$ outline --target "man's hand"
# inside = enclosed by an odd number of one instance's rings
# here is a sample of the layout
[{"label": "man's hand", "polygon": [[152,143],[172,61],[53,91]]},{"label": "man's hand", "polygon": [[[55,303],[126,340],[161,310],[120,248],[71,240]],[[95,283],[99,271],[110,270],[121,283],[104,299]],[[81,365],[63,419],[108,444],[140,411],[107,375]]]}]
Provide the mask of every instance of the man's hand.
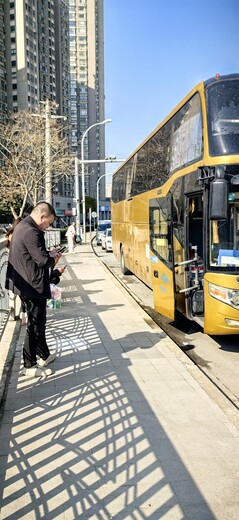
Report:
[{"label": "man's hand", "polygon": [[55,264],[59,261],[62,255],[62,253],[60,253],[60,251],[56,249],[55,249],[51,251],[50,250],[49,255],[54,258],[55,262]]},{"label": "man's hand", "polygon": [[62,267],[59,267],[58,270],[61,275],[64,271],[66,266]]}]

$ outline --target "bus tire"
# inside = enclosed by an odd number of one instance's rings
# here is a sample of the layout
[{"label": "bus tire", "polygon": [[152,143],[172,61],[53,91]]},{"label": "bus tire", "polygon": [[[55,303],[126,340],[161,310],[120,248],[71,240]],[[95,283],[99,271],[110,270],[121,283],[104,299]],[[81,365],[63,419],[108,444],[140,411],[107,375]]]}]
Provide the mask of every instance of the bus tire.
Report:
[{"label": "bus tire", "polygon": [[132,274],[131,271],[126,268],[125,263],[125,261],[123,249],[121,246],[120,253],[120,259],[121,271],[123,275],[127,275]]}]

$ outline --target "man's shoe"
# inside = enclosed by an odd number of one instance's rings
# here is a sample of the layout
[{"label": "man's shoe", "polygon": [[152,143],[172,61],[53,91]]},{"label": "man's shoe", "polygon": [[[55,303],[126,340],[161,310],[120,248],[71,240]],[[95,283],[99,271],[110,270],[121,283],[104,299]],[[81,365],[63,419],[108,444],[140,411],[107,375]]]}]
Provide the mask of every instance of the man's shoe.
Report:
[{"label": "man's shoe", "polygon": [[31,367],[29,368],[25,368],[25,366],[21,372],[21,375],[24,375],[30,377],[46,377],[54,373],[53,372],[50,368],[47,369],[43,367],[42,368],[36,365],[36,366]]},{"label": "man's shoe", "polygon": [[51,354],[50,354],[46,360],[43,360],[41,357],[38,363],[39,366],[41,367],[45,367],[50,363],[54,361],[56,357],[56,352],[55,352]]}]

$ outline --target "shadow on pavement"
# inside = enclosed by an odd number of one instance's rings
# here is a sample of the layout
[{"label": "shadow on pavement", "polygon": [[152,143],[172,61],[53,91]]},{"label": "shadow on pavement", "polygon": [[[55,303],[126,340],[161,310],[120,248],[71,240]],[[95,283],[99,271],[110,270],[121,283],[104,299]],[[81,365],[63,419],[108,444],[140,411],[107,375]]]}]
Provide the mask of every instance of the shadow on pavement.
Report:
[{"label": "shadow on pavement", "polygon": [[[7,395],[1,433],[1,502],[2,520],[37,519],[77,519],[158,520],[162,518],[171,520],[194,519],[206,520],[215,518],[177,451],[195,450],[195,458],[199,457],[198,446],[206,441],[199,436],[182,446],[177,442],[172,422],[160,421],[153,410],[159,408],[164,418],[170,409],[172,415],[182,412],[178,427],[183,428],[186,411],[184,404],[177,400],[177,391],[169,395],[165,380],[158,370],[157,377],[149,382],[144,376],[151,364],[148,354],[155,359],[155,369],[169,364],[160,345],[165,337],[164,333],[151,332],[146,327],[145,332],[127,332],[127,313],[122,324],[122,336],[110,335],[101,317],[106,314],[107,320],[111,320],[113,311],[117,312],[123,304],[95,304],[94,297],[100,291],[96,282],[96,289],[84,290],[93,280],[79,281],[73,269],[69,269],[71,278],[62,282],[64,301],[61,309],[49,312],[47,329],[50,349],[56,348],[58,356],[54,364],[55,374],[44,380],[29,380],[19,375],[21,360],[21,345],[17,350]],[[157,385],[158,402],[151,393],[151,388]],[[185,444],[188,438],[185,428]]]}]

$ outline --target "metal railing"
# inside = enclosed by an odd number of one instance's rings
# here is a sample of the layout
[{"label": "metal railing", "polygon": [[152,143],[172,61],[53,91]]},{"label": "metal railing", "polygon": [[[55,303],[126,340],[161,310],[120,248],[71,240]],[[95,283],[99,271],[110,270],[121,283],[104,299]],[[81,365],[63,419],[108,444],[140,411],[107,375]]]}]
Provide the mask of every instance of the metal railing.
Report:
[{"label": "metal railing", "polygon": [[8,290],[5,289],[6,270],[7,270],[8,257],[7,238],[0,238],[0,337],[9,314],[11,307],[14,307],[14,300],[11,300]]},{"label": "metal railing", "polygon": [[58,246],[61,244],[61,236],[60,229],[52,228],[54,229],[47,229],[45,232],[45,238],[46,248],[49,249],[49,250]]}]

